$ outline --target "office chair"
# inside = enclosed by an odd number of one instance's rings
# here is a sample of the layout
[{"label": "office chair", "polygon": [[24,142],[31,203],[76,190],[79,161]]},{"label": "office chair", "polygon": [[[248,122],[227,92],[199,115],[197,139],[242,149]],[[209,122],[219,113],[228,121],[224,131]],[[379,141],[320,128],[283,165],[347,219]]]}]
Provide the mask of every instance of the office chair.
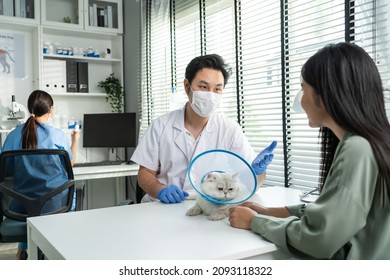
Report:
[{"label": "office chair", "polygon": [[[1,206],[0,215],[0,242],[27,242],[27,228],[26,219],[30,217],[68,212],[72,207],[75,185],[74,177],[69,155],[65,150],[51,149],[32,149],[30,150],[18,150],[6,151],[0,154],[0,202]],[[41,253],[37,258],[43,258]],[[26,254],[23,258],[28,258]]]}]

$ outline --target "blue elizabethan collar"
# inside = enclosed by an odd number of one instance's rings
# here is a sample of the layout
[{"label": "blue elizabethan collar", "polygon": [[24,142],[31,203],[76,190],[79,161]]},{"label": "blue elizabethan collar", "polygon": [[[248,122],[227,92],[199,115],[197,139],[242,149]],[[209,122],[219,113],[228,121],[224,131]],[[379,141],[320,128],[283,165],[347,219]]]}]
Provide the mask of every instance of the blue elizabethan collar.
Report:
[{"label": "blue elizabethan collar", "polygon": [[[188,177],[192,186],[199,195],[209,201],[218,204],[238,204],[243,202],[250,198],[255,193],[257,186],[257,178],[255,172],[247,161],[237,154],[223,149],[215,149],[211,150],[208,150],[197,155],[191,162],[188,168]],[[239,175],[240,193],[234,198],[230,200],[220,200],[210,197],[203,192],[201,186],[206,176],[211,172],[228,173],[234,174],[238,173]]]}]

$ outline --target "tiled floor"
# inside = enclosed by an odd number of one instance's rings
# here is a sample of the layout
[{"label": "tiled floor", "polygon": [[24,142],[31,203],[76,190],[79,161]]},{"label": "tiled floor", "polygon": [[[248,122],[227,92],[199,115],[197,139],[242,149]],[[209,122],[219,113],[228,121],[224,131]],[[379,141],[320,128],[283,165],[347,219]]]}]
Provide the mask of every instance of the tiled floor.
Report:
[{"label": "tiled floor", "polygon": [[17,243],[0,243],[0,260],[16,260],[17,247]]}]

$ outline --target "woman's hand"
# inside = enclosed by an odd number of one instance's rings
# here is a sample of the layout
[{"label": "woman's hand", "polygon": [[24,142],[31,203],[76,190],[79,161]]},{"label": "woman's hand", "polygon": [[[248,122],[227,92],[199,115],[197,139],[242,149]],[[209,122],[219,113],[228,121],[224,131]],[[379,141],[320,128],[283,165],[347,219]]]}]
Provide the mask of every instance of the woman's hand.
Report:
[{"label": "woman's hand", "polygon": [[287,208],[285,207],[265,207],[253,202],[245,202],[239,205],[241,206],[249,208],[259,214],[277,217],[281,218],[285,218],[291,216],[291,214]]},{"label": "woman's hand", "polygon": [[229,218],[230,225],[237,228],[246,229],[251,229],[251,223],[253,218],[256,214],[257,213],[253,210],[247,207],[241,206],[236,206],[229,209],[230,213]]},{"label": "woman's hand", "polygon": [[77,151],[80,137],[80,131],[78,130],[73,130],[71,133],[71,147],[72,158],[71,162],[72,166],[73,166],[76,160]]},{"label": "woman's hand", "polygon": [[80,137],[80,132],[79,130],[75,131],[77,130],[73,130],[71,133],[71,139],[72,143],[77,143],[79,141]]},{"label": "woman's hand", "polygon": [[242,206],[247,207],[253,210],[257,213],[260,214],[264,214],[265,216],[267,212],[266,210],[268,209],[254,202],[245,202],[239,205]]}]

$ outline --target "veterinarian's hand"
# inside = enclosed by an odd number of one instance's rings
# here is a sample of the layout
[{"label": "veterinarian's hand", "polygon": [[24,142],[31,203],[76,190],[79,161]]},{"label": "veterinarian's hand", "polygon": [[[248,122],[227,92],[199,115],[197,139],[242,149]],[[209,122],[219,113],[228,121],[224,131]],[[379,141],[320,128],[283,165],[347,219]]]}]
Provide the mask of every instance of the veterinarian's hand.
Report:
[{"label": "veterinarian's hand", "polygon": [[278,142],[274,140],[269,146],[259,153],[257,157],[253,160],[252,165],[251,165],[257,175],[259,175],[263,174],[266,170],[268,166],[272,161],[274,156],[273,151],[276,147]]},{"label": "veterinarian's hand", "polygon": [[189,194],[185,191],[181,190],[178,186],[174,185],[170,185],[158,191],[158,198],[161,202],[166,203],[179,203],[183,201]]},{"label": "veterinarian's hand", "polygon": [[248,207],[236,206],[229,209],[229,219],[230,225],[237,228],[246,229],[251,229],[251,223],[253,218],[256,214],[256,212]]}]

